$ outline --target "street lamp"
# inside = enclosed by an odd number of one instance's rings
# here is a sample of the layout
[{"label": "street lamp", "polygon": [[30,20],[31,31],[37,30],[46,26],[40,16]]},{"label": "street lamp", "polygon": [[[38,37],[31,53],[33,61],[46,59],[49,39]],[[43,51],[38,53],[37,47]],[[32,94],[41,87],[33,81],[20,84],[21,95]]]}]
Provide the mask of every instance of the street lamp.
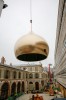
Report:
[{"label": "street lamp", "polygon": [[49,64],[49,69],[48,73],[49,77],[49,82],[52,82],[51,76],[50,67],[51,66],[53,65],[51,64]]}]

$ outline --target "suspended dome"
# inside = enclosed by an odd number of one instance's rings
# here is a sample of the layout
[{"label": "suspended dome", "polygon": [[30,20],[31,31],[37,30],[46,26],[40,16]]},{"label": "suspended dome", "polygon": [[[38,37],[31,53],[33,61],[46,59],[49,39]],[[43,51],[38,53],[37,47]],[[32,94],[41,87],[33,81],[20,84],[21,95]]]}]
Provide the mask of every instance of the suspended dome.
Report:
[{"label": "suspended dome", "polygon": [[15,47],[15,55],[17,59],[24,61],[38,61],[43,60],[47,58],[49,52],[49,48],[48,45],[44,39],[37,35],[32,32],[29,32],[28,34],[22,37],[16,42]]}]

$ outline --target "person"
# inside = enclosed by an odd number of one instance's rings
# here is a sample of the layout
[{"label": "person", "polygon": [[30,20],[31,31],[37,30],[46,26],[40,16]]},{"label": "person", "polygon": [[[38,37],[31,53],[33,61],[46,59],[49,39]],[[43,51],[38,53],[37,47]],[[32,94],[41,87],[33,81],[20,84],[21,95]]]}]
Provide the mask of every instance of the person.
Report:
[{"label": "person", "polygon": [[50,96],[54,96],[54,92],[52,88],[52,85],[51,85],[49,90],[49,94]]},{"label": "person", "polygon": [[34,100],[34,95],[32,95],[32,100]]},{"label": "person", "polygon": [[40,96],[40,100],[43,100],[43,98],[44,97]]},{"label": "person", "polygon": [[28,95],[28,91],[27,89],[27,93]]},{"label": "person", "polygon": [[37,92],[36,95],[34,99],[35,100],[40,100],[40,98]]},{"label": "person", "polygon": [[36,98],[35,96],[34,100],[43,100],[43,97],[38,95],[38,93],[36,93]]}]

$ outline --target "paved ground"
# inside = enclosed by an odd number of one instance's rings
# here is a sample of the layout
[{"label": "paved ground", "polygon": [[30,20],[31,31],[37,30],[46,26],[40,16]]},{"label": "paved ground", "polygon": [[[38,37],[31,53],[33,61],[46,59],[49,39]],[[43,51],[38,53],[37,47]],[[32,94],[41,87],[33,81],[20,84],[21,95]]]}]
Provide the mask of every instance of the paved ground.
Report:
[{"label": "paved ground", "polygon": [[[32,96],[33,94],[25,94],[20,97],[15,100],[29,100]],[[44,94],[40,94],[38,95],[43,96],[43,100],[50,100],[55,96],[49,96],[49,94],[48,94],[42,93]],[[35,95],[36,94],[34,94],[34,95]]]}]

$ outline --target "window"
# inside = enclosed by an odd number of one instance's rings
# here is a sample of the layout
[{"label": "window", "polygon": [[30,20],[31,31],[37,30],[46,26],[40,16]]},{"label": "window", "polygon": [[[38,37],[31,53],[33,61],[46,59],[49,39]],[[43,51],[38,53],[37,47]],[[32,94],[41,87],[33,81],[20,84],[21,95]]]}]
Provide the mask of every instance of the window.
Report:
[{"label": "window", "polygon": [[18,76],[19,74],[18,78],[21,78],[21,73],[19,71],[19,73]]},{"label": "window", "polygon": [[26,72],[26,78],[28,78],[28,74]]},{"label": "window", "polygon": [[30,71],[32,71],[32,67],[30,67]]},{"label": "window", "polygon": [[29,84],[33,84],[33,82],[29,82]]},{"label": "window", "polygon": [[35,78],[39,78],[39,74],[37,73],[35,73]]},{"label": "window", "polygon": [[33,78],[33,74],[31,72],[29,75],[29,78]]},{"label": "window", "polygon": [[25,79],[25,75],[23,71],[23,79]]},{"label": "window", "polygon": [[44,74],[42,74],[42,78],[44,78]]},{"label": "window", "polygon": [[44,80],[41,81],[42,86],[44,86]]},{"label": "window", "polygon": [[9,77],[10,79],[10,71],[9,70],[5,70],[5,76],[4,77],[8,79]]},{"label": "window", "polygon": [[15,80],[16,76],[16,71],[14,71],[13,73],[13,77]]},{"label": "window", "polygon": [[38,71],[38,67],[36,65],[35,70],[36,71]]}]

